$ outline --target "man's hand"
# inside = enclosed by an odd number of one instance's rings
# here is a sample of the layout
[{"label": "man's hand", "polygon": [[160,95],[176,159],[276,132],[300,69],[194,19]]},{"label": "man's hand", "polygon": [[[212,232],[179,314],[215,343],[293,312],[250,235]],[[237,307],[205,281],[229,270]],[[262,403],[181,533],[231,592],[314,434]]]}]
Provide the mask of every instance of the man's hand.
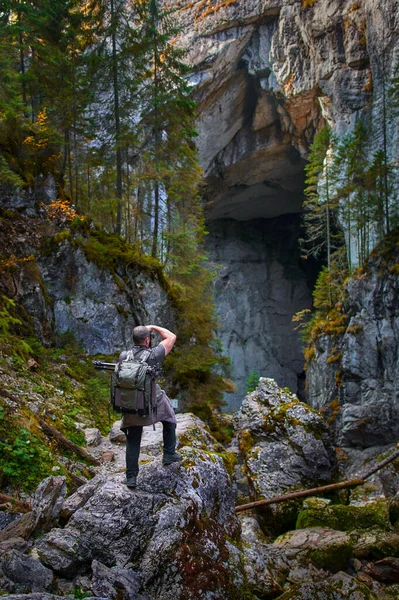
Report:
[{"label": "man's hand", "polygon": [[160,334],[163,339],[160,343],[160,345],[163,345],[165,349],[165,356],[171,351],[175,343],[176,339],[176,335],[167,329],[165,328],[153,325],[145,325],[150,331],[154,331]]}]

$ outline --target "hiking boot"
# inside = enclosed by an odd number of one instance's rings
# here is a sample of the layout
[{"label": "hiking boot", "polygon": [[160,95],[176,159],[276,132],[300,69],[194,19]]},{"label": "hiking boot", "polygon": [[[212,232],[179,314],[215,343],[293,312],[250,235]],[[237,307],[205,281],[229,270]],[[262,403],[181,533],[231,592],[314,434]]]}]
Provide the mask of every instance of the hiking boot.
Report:
[{"label": "hiking boot", "polygon": [[168,465],[173,463],[177,463],[181,461],[182,460],[182,456],[177,452],[172,453],[174,454],[164,455],[163,458],[163,465]]},{"label": "hiking boot", "polygon": [[123,482],[127,487],[132,488],[136,488],[137,484],[137,477],[138,476],[134,475],[130,477],[125,479]]}]

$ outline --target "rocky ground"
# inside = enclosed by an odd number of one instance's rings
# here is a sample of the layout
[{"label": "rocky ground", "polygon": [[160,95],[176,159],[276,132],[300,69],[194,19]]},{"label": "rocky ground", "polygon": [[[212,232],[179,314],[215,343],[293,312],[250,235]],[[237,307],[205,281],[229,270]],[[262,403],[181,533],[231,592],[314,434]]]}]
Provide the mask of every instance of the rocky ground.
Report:
[{"label": "rocky ground", "polygon": [[[86,428],[87,449],[101,461],[94,476],[67,498],[65,477],[49,477],[41,483],[32,501],[32,510],[16,519],[1,513],[0,550],[0,588],[4,597],[47,600],[86,598],[154,600],[250,599],[307,600],[389,600],[399,597],[399,505],[394,485],[383,488],[381,481],[389,476],[385,470],[367,485],[356,490],[327,498],[315,497],[251,511],[235,512],[235,504],[254,499],[265,498],[334,481],[340,466],[325,423],[319,413],[298,401],[289,391],[280,389],[273,380],[261,379],[256,391],[248,395],[235,419],[236,434],[228,451],[215,442],[204,424],[192,414],[178,414],[179,450],[183,457],[182,464],[163,467],[161,461],[162,430],[148,428],[144,431],[137,490],[124,487],[124,440],[116,423],[107,437],[102,437],[96,428]],[[352,476],[361,475],[366,466],[359,456],[352,466]],[[367,469],[373,464],[373,457],[367,456]]]}]

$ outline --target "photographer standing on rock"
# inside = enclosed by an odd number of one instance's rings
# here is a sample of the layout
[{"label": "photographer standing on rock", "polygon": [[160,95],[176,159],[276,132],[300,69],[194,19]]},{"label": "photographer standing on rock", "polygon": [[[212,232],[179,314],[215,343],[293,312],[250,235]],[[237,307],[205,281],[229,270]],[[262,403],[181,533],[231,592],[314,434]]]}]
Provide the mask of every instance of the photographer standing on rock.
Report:
[{"label": "photographer standing on rock", "polygon": [[[145,362],[154,367],[160,367],[168,354],[172,349],[176,340],[176,335],[165,328],[153,325],[135,327],[133,331],[133,340],[134,346],[132,350],[135,359],[140,359],[141,354],[145,351],[150,350],[150,355]],[[153,424],[151,416],[143,416],[123,413],[120,429],[126,434],[126,479],[124,483],[129,487],[136,488],[139,469],[138,463],[143,426]],[[176,418],[170,400],[157,383],[156,388],[157,412],[155,421],[163,424],[163,465],[179,462],[182,458],[176,451]],[[157,332],[164,339],[154,348],[150,349],[152,331]],[[128,351],[123,351],[119,357],[119,362],[126,360]]]}]

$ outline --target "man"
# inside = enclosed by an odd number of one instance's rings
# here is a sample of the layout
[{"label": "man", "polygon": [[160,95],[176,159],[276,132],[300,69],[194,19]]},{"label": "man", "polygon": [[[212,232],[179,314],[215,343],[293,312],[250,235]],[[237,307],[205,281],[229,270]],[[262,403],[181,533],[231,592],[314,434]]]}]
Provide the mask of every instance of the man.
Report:
[{"label": "man", "polygon": [[[142,416],[124,413],[122,418],[121,429],[126,434],[126,479],[124,483],[131,488],[135,488],[137,484],[137,477],[139,470],[138,463],[143,426],[152,424],[151,416]],[[133,340],[134,346],[132,350],[135,358],[139,358],[144,351],[150,348],[151,332],[155,331],[164,339],[154,348],[146,361],[151,366],[160,366],[175,344],[176,335],[165,328],[153,325],[135,327],[133,331]],[[179,462],[182,457],[175,451],[176,443],[176,417],[170,401],[166,394],[157,384],[156,389],[157,407],[156,422],[161,422],[163,426],[163,465]],[[119,362],[127,359],[127,351],[120,353]]]}]

